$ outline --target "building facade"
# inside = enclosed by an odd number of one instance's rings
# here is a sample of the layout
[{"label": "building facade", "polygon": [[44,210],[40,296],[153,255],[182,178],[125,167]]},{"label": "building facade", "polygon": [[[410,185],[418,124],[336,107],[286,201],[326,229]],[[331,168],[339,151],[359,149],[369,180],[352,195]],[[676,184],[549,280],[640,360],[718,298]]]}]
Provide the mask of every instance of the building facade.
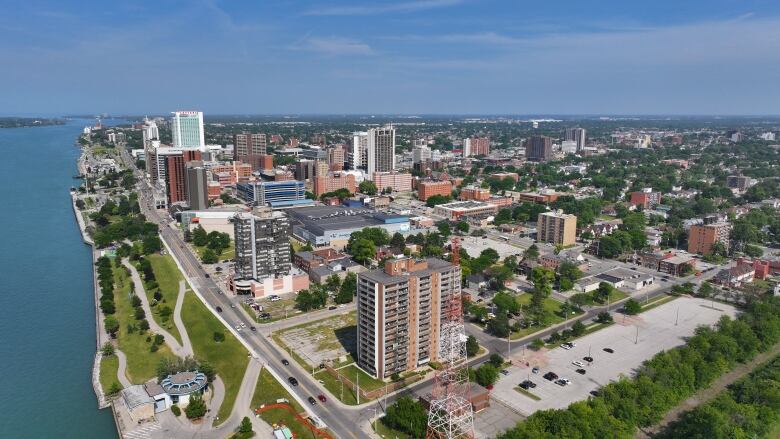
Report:
[{"label": "building facade", "polygon": [[549,161],[552,157],[552,139],[547,136],[540,136],[533,136],[526,140],[525,151],[526,149],[526,159],[530,161],[535,161],[540,162]]},{"label": "building facade", "polygon": [[452,196],[452,183],[448,181],[423,181],[418,183],[417,190],[418,188],[418,200],[425,201],[429,198],[435,195],[448,196]]},{"label": "building facade", "polygon": [[208,175],[206,169],[201,161],[191,161],[185,164],[185,186],[187,203],[192,210],[204,210],[209,207],[208,184]]},{"label": "building facade", "polygon": [[234,161],[239,161],[251,164],[254,170],[262,169],[259,166],[261,160],[261,156],[267,155],[267,139],[265,133],[240,133],[233,136],[234,150]]},{"label": "building facade", "polygon": [[688,252],[694,254],[709,255],[712,251],[714,244],[717,242],[723,243],[724,247],[728,250],[729,242],[730,224],[726,222],[718,222],[710,224],[696,224],[691,226],[689,231],[688,246]]},{"label": "building facade", "polygon": [[289,242],[290,230],[290,222],[284,213],[267,209],[257,209],[250,213],[240,212],[233,217],[236,254],[235,263],[235,279],[242,280],[260,280],[285,276],[290,274],[291,269],[290,246]]},{"label": "building facade", "polygon": [[389,172],[395,170],[395,129],[391,125],[381,128],[373,128],[368,130],[366,171],[368,176],[372,176],[376,172]]},{"label": "building facade", "polygon": [[286,181],[267,181],[238,183],[236,186],[236,192],[239,197],[245,201],[260,206],[282,207],[286,206],[295,205],[297,201],[306,200],[304,182],[296,180],[288,180]]},{"label": "building facade", "polygon": [[461,278],[460,267],[436,258],[421,259],[401,259],[386,261],[384,268],[358,274],[357,300],[358,365],[370,374],[381,379],[412,370],[438,359],[440,334],[439,329],[446,310],[444,305],[455,296],[460,304],[461,288]]},{"label": "building facade", "polygon": [[412,190],[412,175],[407,173],[387,172],[375,172],[372,177],[378,191],[382,191],[389,188],[396,192],[408,192]]},{"label": "building facade", "polygon": [[564,133],[564,141],[574,141],[576,145],[576,152],[580,152],[585,148],[586,138],[586,130],[583,128],[567,128]]},{"label": "building facade", "polygon": [[205,148],[205,140],[203,118],[203,113],[195,111],[177,111],[172,113],[171,124],[173,147],[180,148],[197,148],[201,150]]},{"label": "building facade", "polygon": [[352,193],[356,193],[356,181],[354,175],[347,173],[333,173],[328,175],[323,175],[314,177],[313,182],[313,188],[315,196],[318,198],[323,194],[341,189],[345,189]]},{"label": "building facade", "polygon": [[561,211],[547,212],[539,214],[537,225],[537,241],[542,242],[546,242],[558,245],[573,245],[576,240],[576,226],[577,218],[575,215],[565,214]]},{"label": "building facade", "polygon": [[490,151],[490,139],[485,137],[483,138],[471,137],[463,140],[463,157],[475,156],[484,155],[488,155]]}]

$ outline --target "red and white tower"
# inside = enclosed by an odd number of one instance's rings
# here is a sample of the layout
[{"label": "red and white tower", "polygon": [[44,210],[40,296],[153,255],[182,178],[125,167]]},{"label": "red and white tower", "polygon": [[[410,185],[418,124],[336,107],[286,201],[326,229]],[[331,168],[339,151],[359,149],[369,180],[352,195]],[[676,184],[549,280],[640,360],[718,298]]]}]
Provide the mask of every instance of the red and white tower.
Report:
[{"label": "red and white tower", "polygon": [[[426,438],[431,439],[462,439],[474,437],[473,412],[469,394],[468,370],[466,366],[466,337],[463,319],[461,294],[459,290],[442,299],[443,312],[440,329],[438,361],[444,366],[436,375],[430,405]],[[459,239],[454,237],[451,248],[453,264],[458,265],[460,244]]]}]

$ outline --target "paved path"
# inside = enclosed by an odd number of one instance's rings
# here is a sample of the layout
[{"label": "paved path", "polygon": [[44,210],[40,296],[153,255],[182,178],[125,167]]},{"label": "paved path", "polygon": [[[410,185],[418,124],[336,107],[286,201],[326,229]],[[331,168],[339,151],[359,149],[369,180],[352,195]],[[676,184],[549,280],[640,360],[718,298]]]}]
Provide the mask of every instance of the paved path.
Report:
[{"label": "paved path", "polygon": [[194,351],[191,344],[186,327],[183,322],[181,316],[181,311],[186,290],[186,283],[184,280],[180,280],[179,285],[179,290],[173,316],[174,322],[182,338],[183,346],[184,351],[192,353]]},{"label": "paved path", "polygon": [[167,344],[170,346],[174,354],[181,357],[193,356],[192,346],[182,346],[173,335],[159,325],[154,319],[144,286],[139,274],[134,266],[126,258],[122,260],[123,265],[129,269],[135,286],[136,295],[141,299],[142,307],[146,315],[151,331],[163,335]]},{"label": "paved path", "polygon": [[676,407],[669,411],[661,421],[653,426],[646,429],[640,429],[635,436],[635,439],[642,439],[652,437],[670,424],[678,420],[680,416],[697,407],[708,402],[716,397],[728,386],[747,375],[760,366],[780,354],[780,344],[776,344],[771,350],[757,355],[754,359],[747,363],[738,366],[729,372],[721,376],[708,387],[700,390],[693,395],[682,402]]},{"label": "paved path", "polygon": [[122,351],[115,347],[115,354],[118,359],[118,368],[117,377],[121,385],[125,388],[132,386],[132,384],[129,379],[127,375],[127,359],[126,355]]}]

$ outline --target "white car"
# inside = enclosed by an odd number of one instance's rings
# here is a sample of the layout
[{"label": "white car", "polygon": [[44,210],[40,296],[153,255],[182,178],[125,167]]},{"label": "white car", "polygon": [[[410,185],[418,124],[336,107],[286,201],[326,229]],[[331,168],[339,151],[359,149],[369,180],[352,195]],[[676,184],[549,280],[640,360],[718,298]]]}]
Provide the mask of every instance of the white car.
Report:
[{"label": "white car", "polygon": [[573,361],[572,364],[580,368],[584,367],[585,365],[580,361]]},{"label": "white car", "polygon": [[277,301],[281,300],[282,299],[278,296],[275,295],[271,296],[270,297],[270,301],[274,302]]},{"label": "white car", "polygon": [[572,348],[573,347],[569,344],[566,343],[562,344],[561,343],[560,347],[566,350],[568,350]]}]

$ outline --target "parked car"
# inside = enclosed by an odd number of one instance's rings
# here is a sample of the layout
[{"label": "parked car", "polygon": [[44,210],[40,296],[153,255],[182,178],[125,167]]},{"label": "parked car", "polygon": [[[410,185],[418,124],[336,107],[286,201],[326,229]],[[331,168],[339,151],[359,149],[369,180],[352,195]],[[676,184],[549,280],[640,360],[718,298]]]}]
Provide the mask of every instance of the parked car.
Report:
[{"label": "parked car", "polygon": [[532,373],[537,374],[540,372],[540,368],[538,366],[534,366],[532,369]]},{"label": "parked car", "polygon": [[520,383],[520,387],[524,389],[535,388],[537,385],[533,382],[529,380],[524,380],[524,381]]},{"label": "parked car", "polygon": [[219,313],[223,312],[222,308],[219,306],[216,307],[217,312],[221,312]]},{"label": "parked car", "polygon": [[580,361],[573,361],[572,364],[580,368],[584,367],[586,365]]},{"label": "parked car", "polygon": [[545,374],[542,377],[550,381],[552,381],[558,378],[558,375],[553,372],[549,372]]},{"label": "parked car", "polygon": [[298,381],[294,377],[290,377],[289,376],[288,381],[292,386],[296,386],[298,385]]},{"label": "parked car", "polygon": [[614,353],[614,350],[611,348],[606,347],[608,348],[603,348],[603,352],[604,351],[611,354]]},{"label": "parked car", "polygon": [[332,305],[327,309],[332,310],[336,310],[338,307],[334,305]]},{"label": "parked car", "polygon": [[288,366],[289,366],[290,363],[289,362],[287,359],[282,359],[281,361],[283,365]]},{"label": "parked car", "polygon": [[274,302],[277,301],[282,300],[280,299],[282,298],[277,295],[272,295],[270,296],[269,297],[270,301]]},{"label": "parked car", "polygon": [[587,356],[582,358],[584,359],[583,360],[589,363],[594,362],[593,357]]},{"label": "parked car", "polygon": [[577,369],[576,368],[576,372],[579,374],[584,375],[586,374],[586,370],[581,368]]},{"label": "parked car", "polygon": [[507,375],[509,374],[509,371],[505,369],[502,369],[500,372],[501,374],[506,376]]}]

